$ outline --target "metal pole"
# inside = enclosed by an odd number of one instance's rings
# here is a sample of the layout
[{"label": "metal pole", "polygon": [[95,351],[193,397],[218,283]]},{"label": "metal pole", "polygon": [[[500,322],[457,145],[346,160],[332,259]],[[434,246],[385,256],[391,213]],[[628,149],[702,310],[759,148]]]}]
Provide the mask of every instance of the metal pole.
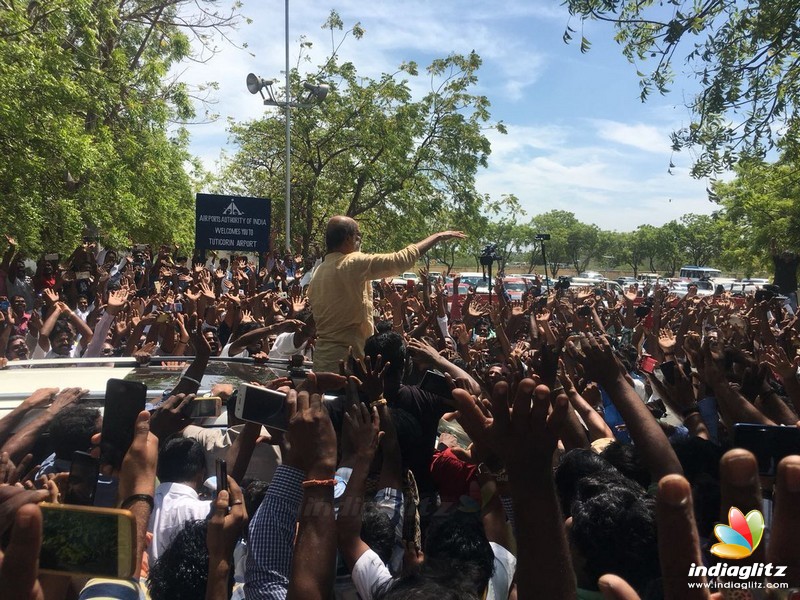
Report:
[{"label": "metal pole", "polygon": [[285,65],[286,87],[285,95],[286,99],[285,110],[286,132],[285,180],[285,234],[286,238],[285,243],[286,250],[291,253],[291,218],[290,214],[291,206],[290,200],[291,188],[290,166],[291,146],[290,132],[291,116],[291,105],[289,59],[289,0],[285,0]]},{"label": "metal pole", "polygon": [[545,247],[544,240],[541,241],[541,246],[544,266],[545,274],[546,287],[548,292],[549,292],[549,279],[547,273],[547,263],[545,251]]}]

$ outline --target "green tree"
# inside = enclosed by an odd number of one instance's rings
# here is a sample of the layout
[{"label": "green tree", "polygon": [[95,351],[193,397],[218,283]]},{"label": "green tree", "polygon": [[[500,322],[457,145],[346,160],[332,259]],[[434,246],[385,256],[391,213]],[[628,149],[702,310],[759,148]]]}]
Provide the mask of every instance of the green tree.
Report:
[{"label": "green tree", "polygon": [[[687,64],[699,84],[699,92],[687,101],[693,117],[689,125],[671,134],[674,151],[699,146],[699,153],[692,170],[694,176],[701,177],[730,168],[739,157],[761,157],[778,142],[795,156],[800,146],[800,122],[798,118],[798,99],[800,95],[800,67],[797,28],[800,0],[766,0],[759,2],[738,2],[733,0],[612,0],[566,0],[567,9],[580,20],[593,19],[612,23],[616,30],[615,38],[627,59],[636,65],[643,102],[655,91],[666,94],[674,80],[673,63]],[[569,25],[563,39],[570,42],[577,29]],[[581,36],[581,51],[586,52],[590,46],[589,40]],[[648,70],[643,66],[648,60],[653,66]]]},{"label": "green tree", "polygon": [[722,232],[717,215],[702,215],[690,213],[682,216],[680,220],[682,227],[680,241],[681,248],[690,264],[701,266],[709,265],[719,253]]},{"label": "green tree", "polygon": [[585,271],[592,260],[601,255],[601,229],[596,225],[577,222],[571,226],[567,236],[567,250],[569,261],[574,267],[577,273]]},{"label": "green tree", "polygon": [[611,232],[614,234],[616,251],[617,263],[626,265],[632,269],[635,278],[638,274],[639,266],[644,259],[642,248],[638,243],[637,232]]},{"label": "green tree", "polygon": [[[329,58],[311,79],[332,85],[326,101],[312,108],[295,110],[292,115],[292,174],[291,207],[294,217],[292,234],[304,253],[315,240],[319,241],[327,218],[339,213],[360,219],[370,248],[386,249],[411,240],[410,222],[434,226],[443,213],[467,215],[472,220],[479,212],[484,198],[475,191],[475,176],[479,168],[486,166],[491,147],[483,129],[490,126],[489,100],[474,93],[481,59],[475,52],[433,60],[425,71],[431,89],[422,99],[413,100],[408,80],[419,77],[416,63],[403,63],[396,72],[374,79],[361,77],[352,63],[339,61],[334,47]],[[281,111],[267,114],[260,120],[231,124],[231,139],[239,148],[222,171],[219,184],[222,190],[276,198],[283,198],[285,114]],[[299,96],[301,83],[298,69],[292,70],[292,97]],[[334,32],[343,26],[334,12],[324,26]],[[273,220],[283,221],[283,202],[274,203]],[[364,32],[357,26],[350,30],[357,38]]]},{"label": "green tree", "polygon": [[569,264],[573,262],[574,252],[579,236],[573,237],[573,246],[569,241],[573,234],[581,231],[583,225],[572,212],[560,210],[553,210],[533,217],[531,221],[531,228],[538,233],[547,233],[551,234],[551,239],[545,243],[547,258],[551,276],[555,277],[564,264]]},{"label": "green tree", "polygon": [[678,272],[685,259],[684,246],[685,226],[677,221],[673,220],[656,229],[655,234],[655,242],[658,249],[657,258],[662,266],[662,271],[666,271],[669,276],[675,276]]},{"label": "green tree", "polygon": [[130,235],[138,241],[191,243],[192,233],[192,180],[185,167],[192,167],[186,131],[174,126],[193,117],[192,91],[167,73],[177,63],[192,56],[191,38],[211,43],[205,32],[236,24],[237,8],[223,15],[214,0],[42,0],[38,2],[4,2],[0,14],[0,139],[4,151],[0,179],[3,202],[0,211],[0,228],[17,236],[24,250],[35,253],[43,249],[70,250],[84,232],[101,236],[106,244],[122,246]]},{"label": "green tree", "polygon": [[720,216],[723,226],[724,241],[729,261],[732,255],[749,271],[771,267],[774,273],[774,281],[786,295],[797,290],[797,271],[800,264],[800,182],[797,175],[797,167],[793,162],[784,159],[775,164],[758,161],[741,162],[735,169],[736,177],[730,182],[716,182],[713,186],[714,197],[724,208]]}]

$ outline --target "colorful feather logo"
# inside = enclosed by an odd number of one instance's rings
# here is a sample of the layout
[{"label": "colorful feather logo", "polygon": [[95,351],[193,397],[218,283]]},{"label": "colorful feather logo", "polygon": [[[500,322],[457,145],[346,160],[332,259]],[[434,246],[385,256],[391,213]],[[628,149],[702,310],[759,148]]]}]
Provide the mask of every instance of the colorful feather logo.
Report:
[{"label": "colorful feather logo", "polygon": [[731,507],[728,516],[728,525],[715,525],[714,532],[720,543],[714,544],[710,551],[716,556],[726,559],[740,559],[748,557],[755,551],[761,541],[764,529],[764,518],[760,511],[752,510],[745,516],[737,507]]}]

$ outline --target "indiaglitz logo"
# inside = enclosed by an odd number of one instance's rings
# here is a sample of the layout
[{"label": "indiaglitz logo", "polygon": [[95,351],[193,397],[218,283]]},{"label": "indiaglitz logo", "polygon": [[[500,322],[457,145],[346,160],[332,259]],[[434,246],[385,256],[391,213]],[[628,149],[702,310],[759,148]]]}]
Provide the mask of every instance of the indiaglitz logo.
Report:
[{"label": "indiaglitz logo", "polygon": [[709,551],[716,556],[726,559],[740,559],[748,557],[756,550],[762,538],[764,529],[764,519],[762,513],[756,509],[751,511],[745,516],[737,507],[731,507],[728,516],[728,525],[717,524],[714,529],[714,533],[720,543],[714,544]]}]

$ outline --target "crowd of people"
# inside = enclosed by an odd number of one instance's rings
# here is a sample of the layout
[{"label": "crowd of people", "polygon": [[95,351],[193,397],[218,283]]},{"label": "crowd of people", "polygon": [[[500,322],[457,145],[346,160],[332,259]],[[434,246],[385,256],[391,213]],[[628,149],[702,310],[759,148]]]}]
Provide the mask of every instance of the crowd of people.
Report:
[{"label": "crowd of people", "polygon": [[[338,216],[327,225],[325,254],[319,257],[267,256],[260,267],[244,257],[199,259],[170,246],[107,250],[88,239],[67,258],[45,254],[31,273],[11,237],[0,267],[0,345],[5,376],[28,366],[27,359],[129,356],[144,364],[161,356],[183,361],[180,381],[163,399],[136,417],[132,444],[120,464],[103,466],[95,503],[129,510],[137,528],[131,550],[136,568],[130,579],[90,578],[38,571],[43,535],[41,503],[65,503],[74,452],[99,455],[103,407],[79,388],[40,388],[0,420],[0,599],[165,599],[482,599],[791,598],[800,581],[800,319],[786,300],[771,292],[734,297],[723,290],[701,298],[694,289],[680,299],[656,283],[632,285],[620,295],[602,289],[548,285],[535,279],[520,301],[511,301],[498,280],[491,306],[473,290],[459,295],[459,275],[420,270],[418,281],[394,286],[391,277],[413,268],[433,245],[464,234],[442,231],[390,255],[361,253],[358,223]],[[214,356],[251,358],[254,363],[303,362],[310,369],[301,379],[287,377],[251,382],[285,394],[286,431],[236,419],[237,390],[221,383],[210,391],[226,403],[226,427],[199,428],[183,409],[196,398],[210,360]],[[764,516],[764,534],[736,539],[735,515],[754,523],[753,510]],[[750,554],[733,556],[712,547],[750,543]],[[227,461],[227,487],[212,477],[219,457]]]}]

